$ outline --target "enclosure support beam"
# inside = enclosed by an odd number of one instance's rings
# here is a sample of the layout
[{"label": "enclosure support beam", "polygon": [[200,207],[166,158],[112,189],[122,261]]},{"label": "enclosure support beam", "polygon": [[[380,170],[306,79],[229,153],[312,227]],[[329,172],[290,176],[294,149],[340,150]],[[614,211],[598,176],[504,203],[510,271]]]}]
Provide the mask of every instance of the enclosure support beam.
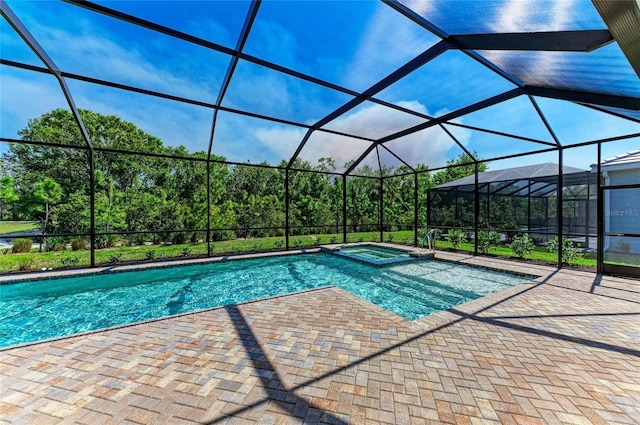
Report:
[{"label": "enclosure support beam", "polygon": [[290,222],[290,201],[289,178],[289,170],[285,168],[285,249],[289,251],[289,244]]},{"label": "enclosure support beam", "polygon": [[527,195],[527,233],[528,235],[531,231],[531,213],[532,209],[531,202],[531,180],[528,180]]},{"label": "enclosure support beam", "polygon": [[417,246],[418,242],[418,204],[419,182],[418,175],[417,171],[414,175],[414,246]]},{"label": "enclosure support beam", "polygon": [[207,160],[206,167],[207,171],[206,175],[207,187],[206,194],[207,192],[207,230],[206,234],[207,248],[207,256],[211,256],[212,251],[211,250],[211,196],[210,173],[210,164]]},{"label": "enclosure support beam", "polygon": [[575,31],[532,32],[522,33],[503,33],[471,34],[451,35],[446,40],[459,49],[473,50],[550,51],[575,52],[590,52],[613,41],[613,37],[608,30],[579,30]]},{"label": "enclosure support beam", "polygon": [[92,148],[88,152],[89,157],[90,173],[89,179],[90,191],[89,190],[90,198],[89,200],[90,204],[90,266],[93,267],[96,265],[95,258],[95,154]]},{"label": "enclosure support beam", "polygon": [[427,203],[426,207],[427,209],[426,226],[426,230],[427,232],[430,228],[431,224],[431,189],[427,189]]},{"label": "enclosure support beam", "polygon": [[558,258],[557,265],[559,269],[562,268],[563,262],[562,254],[563,250],[563,148],[558,148],[558,163],[557,196],[557,203],[556,207],[557,213],[557,230],[556,228],[558,245],[557,252]]},{"label": "enclosure support beam", "polygon": [[383,178],[380,178],[379,191],[379,232],[380,242],[384,242],[384,232],[383,234],[384,228],[384,191]]},{"label": "enclosure support beam", "polygon": [[604,106],[633,110],[637,111],[640,110],[640,99],[629,96],[616,95],[583,91],[555,88],[532,86],[528,86],[524,88],[525,94],[536,96],[559,99],[564,100],[581,103],[586,103]]},{"label": "enclosure support beam", "polygon": [[602,158],[601,155],[601,143],[597,143],[597,213],[597,273],[601,274],[604,270],[604,224],[603,220],[604,214],[604,191],[602,186],[601,167]]},{"label": "enclosure support beam", "polygon": [[491,185],[489,182],[486,187],[487,189],[487,201],[486,205],[487,215],[487,222],[489,226],[490,228],[491,226],[490,222],[491,214],[491,194],[492,196],[491,189]]},{"label": "enclosure support beam", "polygon": [[590,201],[589,203],[590,197],[591,173],[587,174],[587,193],[585,207],[585,221],[584,225],[585,231],[585,247],[588,249],[590,246]]},{"label": "enclosure support beam", "polygon": [[479,212],[480,208],[479,199],[479,169],[477,160],[474,164],[474,255],[477,256],[478,254],[478,242],[479,220]]},{"label": "enclosure support beam", "polygon": [[342,175],[342,194],[343,200],[342,204],[343,214],[343,239],[342,243],[347,243],[347,189],[346,182],[347,184],[347,179],[346,175]]},{"label": "enclosure support beam", "polygon": [[454,191],[455,195],[454,210],[454,215],[456,223],[459,223],[459,216],[458,203],[458,199],[459,191],[457,186]]}]

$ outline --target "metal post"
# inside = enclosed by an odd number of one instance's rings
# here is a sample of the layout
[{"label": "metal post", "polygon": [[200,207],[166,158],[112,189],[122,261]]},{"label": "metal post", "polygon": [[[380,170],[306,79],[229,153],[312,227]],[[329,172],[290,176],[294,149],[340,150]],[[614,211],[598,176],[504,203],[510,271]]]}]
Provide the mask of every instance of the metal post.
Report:
[{"label": "metal post", "polygon": [[491,203],[490,199],[491,193],[490,186],[491,188],[491,183],[487,183],[487,200],[486,204],[487,216],[487,222],[489,226],[490,228],[491,226],[489,225],[491,221],[490,219],[491,217],[490,207]]},{"label": "metal post", "polygon": [[427,206],[426,228],[427,227],[426,231],[430,230],[432,220],[431,219],[431,189],[427,188],[427,203],[426,208]]},{"label": "metal post", "polygon": [[289,251],[289,244],[290,222],[290,207],[289,176],[289,169],[285,169],[285,249]]},{"label": "metal post", "polygon": [[531,231],[531,207],[531,180],[528,180],[528,184],[527,203],[527,233],[529,234]]},{"label": "metal post", "polygon": [[419,181],[417,171],[414,175],[414,246],[417,246],[418,242],[418,196],[419,186],[418,188]]},{"label": "metal post", "polygon": [[604,190],[602,186],[601,164],[602,160],[601,155],[601,143],[597,143],[597,208],[596,212],[597,216],[597,273],[602,274],[604,271],[604,223],[603,219],[604,215]]},{"label": "metal post", "polygon": [[207,245],[207,256],[211,256],[212,252],[211,247],[211,210],[210,177],[210,168],[211,164],[209,158],[206,163],[207,173],[206,172],[207,190],[207,231],[206,235]]},{"label": "metal post", "polygon": [[458,222],[458,187],[455,187],[454,190],[455,195],[454,210],[454,216],[457,224]]},{"label": "metal post", "polygon": [[342,175],[342,180],[343,202],[342,204],[343,208],[343,239],[342,243],[346,243],[347,241],[347,193],[346,184],[347,180],[346,175]]},{"label": "metal post", "polygon": [[383,188],[384,182],[383,178],[380,178],[379,193],[379,232],[380,242],[384,242],[383,226],[384,224],[384,203],[383,194],[384,190]]},{"label": "metal post", "polygon": [[557,251],[558,257],[557,265],[559,269],[562,268],[563,262],[562,263],[563,240],[563,148],[558,148],[558,162],[557,193],[557,207],[556,205],[557,215],[556,219],[557,225],[556,233],[557,235],[558,247]]},{"label": "metal post", "polygon": [[588,249],[590,246],[590,218],[590,208],[589,204],[590,194],[590,190],[591,172],[587,176],[587,193],[585,207],[585,247]]},{"label": "metal post", "polygon": [[90,197],[90,266],[93,267],[96,265],[95,262],[95,162],[94,153],[93,149],[89,149],[89,163],[90,169],[89,173]]},{"label": "metal post", "polygon": [[479,170],[478,163],[477,160],[474,164],[475,168],[474,177],[475,177],[474,182],[474,255],[477,256],[478,254],[478,247],[479,215],[480,206],[479,201]]}]

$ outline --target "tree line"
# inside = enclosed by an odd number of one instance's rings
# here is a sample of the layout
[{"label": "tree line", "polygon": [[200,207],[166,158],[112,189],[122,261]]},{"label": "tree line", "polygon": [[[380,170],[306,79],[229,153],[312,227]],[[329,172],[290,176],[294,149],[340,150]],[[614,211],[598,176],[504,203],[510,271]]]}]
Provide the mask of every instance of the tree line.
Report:
[{"label": "tree line", "polygon": [[[79,111],[94,147],[94,217],[99,247],[111,244],[123,233],[133,243],[141,243],[146,238],[178,243],[203,238],[202,230],[210,226],[213,240],[284,235],[286,212],[285,198],[286,162],[275,168],[266,164],[244,165],[227,164],[221,156],[208,161],[206,152],[189,153],[184,146],[172,147],[116,116],[106,116],[87,110]],[[19,135],[23,141],[44,143],[10,143],[0,162],[0,220],[37,220],[45,234],[86,234],[90,232],[91,174],[91,157],[72,114],[62,109],[57,109],[30,120]],[[397,176],[383,179],[382,200],[380,194],[380,172],[366,165],[358,168],[353,175],[346,178],[346,223],[350,232],[377,230],[381,203],[385,230],[391,231],[414,225],[414,176],[409,168],[401,167],[393,171]],[[332,158],[321,158],[316,165],[297,159],[288,173],[290,230],[292,235],[311,233],[337,233],[342,231],[343,215],[343,178],[335,173],[336,165]],[[432,174],[425,172],[418,173],[420,224],[424,224],[427,188],[473,173],[473,166],[452,168]],[[471,159],[463,154],[448,165],[468,163]],[[390,174],[391,170],[383,169],[382,174]]]}]

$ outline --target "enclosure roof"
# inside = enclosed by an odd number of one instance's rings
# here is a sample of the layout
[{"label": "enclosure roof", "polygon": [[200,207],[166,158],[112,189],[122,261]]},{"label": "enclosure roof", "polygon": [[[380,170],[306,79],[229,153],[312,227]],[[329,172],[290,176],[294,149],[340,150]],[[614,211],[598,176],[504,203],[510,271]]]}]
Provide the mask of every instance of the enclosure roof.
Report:
[{"label": "enclosure roof", "polygon": [[[489,171],[478,173],[478,180],[479,184],[483,184],[515,181],[520,180],[533,180],[540,181],[553,180],[557,179],[559,166],[555,163],[544,163],[501,170]],[[436,186],[435,189],[451,188],[460,186],[475,185],[475,176],[471,175],[460,179]],[[563,176],[566,177],[573,175],[583,175],[589,171],[567,166],[563,166]]]},{"label": "enclosure roof", "polygon": [[[440,167],[466,153],[476,160],[509,158],[607,141],[621,145],[619,152],[637,148],[640,136],[640,71],[637,36],[640,23],[638,1],[495,0],[285,1],[68,1],[60,2],[2,0],[0,67],[3,79],[0,142],[15,142],[28,121],[59,107],[75,115],[83,139],[67,143],[89,149],[108,149],[105,140],[84,128],[79,109],[117,116],[160,138],[173,156],[220,158],[235,164],[258,163],[295,169],[303,162],[340,174],[360,174],[366,166],[377,175]],[[149,147],[137,146],[132,151],[146,153]]]}]

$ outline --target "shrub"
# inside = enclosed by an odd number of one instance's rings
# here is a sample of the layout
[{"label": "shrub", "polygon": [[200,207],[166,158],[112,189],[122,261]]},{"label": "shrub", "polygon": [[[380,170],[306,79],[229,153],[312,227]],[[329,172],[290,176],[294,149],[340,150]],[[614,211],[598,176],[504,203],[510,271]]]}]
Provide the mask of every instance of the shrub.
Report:
[{"label": "shrub", "polygon": [[527,234],[520,236],[516,236],[510,246],[512,250],[518,257],[522,259],[522,258],[533,250],[533,244],[531,240]]},{"label": "shrub", "polygon": [[478,249],[480,253],[485,254],[489,252],[491,248],[499,244],[500,242],[500,237],[499,233],[492,231],[486,232],[488,231],[478,231]]},{"label": "shrub", "polygon": [[15,239],[13,242],[12,252],[15,253],[30,253],[33,245],[33,240],[29,239]]},{"label": "shrub", "polygon": [[42,247],[43,251],[47,252],[54,251],[60,251],[64,250],[65,246],[65,242],[63,238],[59,237],[49,237],[44,239],[42,243]]},{"label": "shrub", "polygon": [[72,251],[77,251],[86,249],[87,243],[85,239],[72,239],[71,241],[71,245]]},{"label": "shrub", "polygon": [[187,235],[183,232],[178,232],[173,235],[172,242],[174,244],[185,244],[187,241]]},{"label": "shrub", "polygon": [[276,240],[274,243],[276,248],[279,249],[283,247],[284,245],[284,241],[280,240]]},{"label": "shrub", "polygon": [[[575,246],[573,242],[567,238],[563,238],[562,247],[562,263],[567,264],[574,260],[576,258],[583,255],[583,254],[579,247]],[[557,252],[558,248],[558,239],[556,235],[554,238],[548,241],[547,246],[547,252]]]},{"label": "shrub", "polygon": [[153,260],[155,258],[156,254],[155,250],[150,250],[145,253],[146,260]]},{"label": "shrub", "polygon": [[460,244],[466,242],[467,240],[466,236],[465,235],[463,231],[455,229],[457,230],[450,230],[447,235],[448,242],[449,241],[452,245],[453,250],[457,250]]},{"label": "shrub", "polygon": [[503,224],[503,227],[506,240],[506,241],[509,245],[517,235],[520,234],[520,229],[516,222],[512,220]]},{"label": "shrub", "polygon": [[60,260],[63,267],[69,267],[74,266],[78,264],[80,260],[78,257],[65,257]]},{"label": "shrub", "polygon": [[18,270],[21,271],[26,271],[32,269],[35,263],[34,258],[29,256],[30,257],[25,257],[18,260]]},{"label": "shrub", "polygon": [[529,237],[535,246],[543,246],[544,244],[544,240],[542,236],[538,235],[534,235]]},{"label": "shrub", "polygon": [[191,254],[191,250],[190,249],[185,247],[185,248],[182,249],[182,257],[187,257]]},{"label": "shrub", "polygon": [[115,255],[111,255],[108,260],[108,263],[119,263],[121,260],[122,254],[117,254]]},{"label": "shrub", "polygon": [[337,238],[336,236],[332,236],[330,240],[331,245],[332,244],[336,244],[337,242]]}]

